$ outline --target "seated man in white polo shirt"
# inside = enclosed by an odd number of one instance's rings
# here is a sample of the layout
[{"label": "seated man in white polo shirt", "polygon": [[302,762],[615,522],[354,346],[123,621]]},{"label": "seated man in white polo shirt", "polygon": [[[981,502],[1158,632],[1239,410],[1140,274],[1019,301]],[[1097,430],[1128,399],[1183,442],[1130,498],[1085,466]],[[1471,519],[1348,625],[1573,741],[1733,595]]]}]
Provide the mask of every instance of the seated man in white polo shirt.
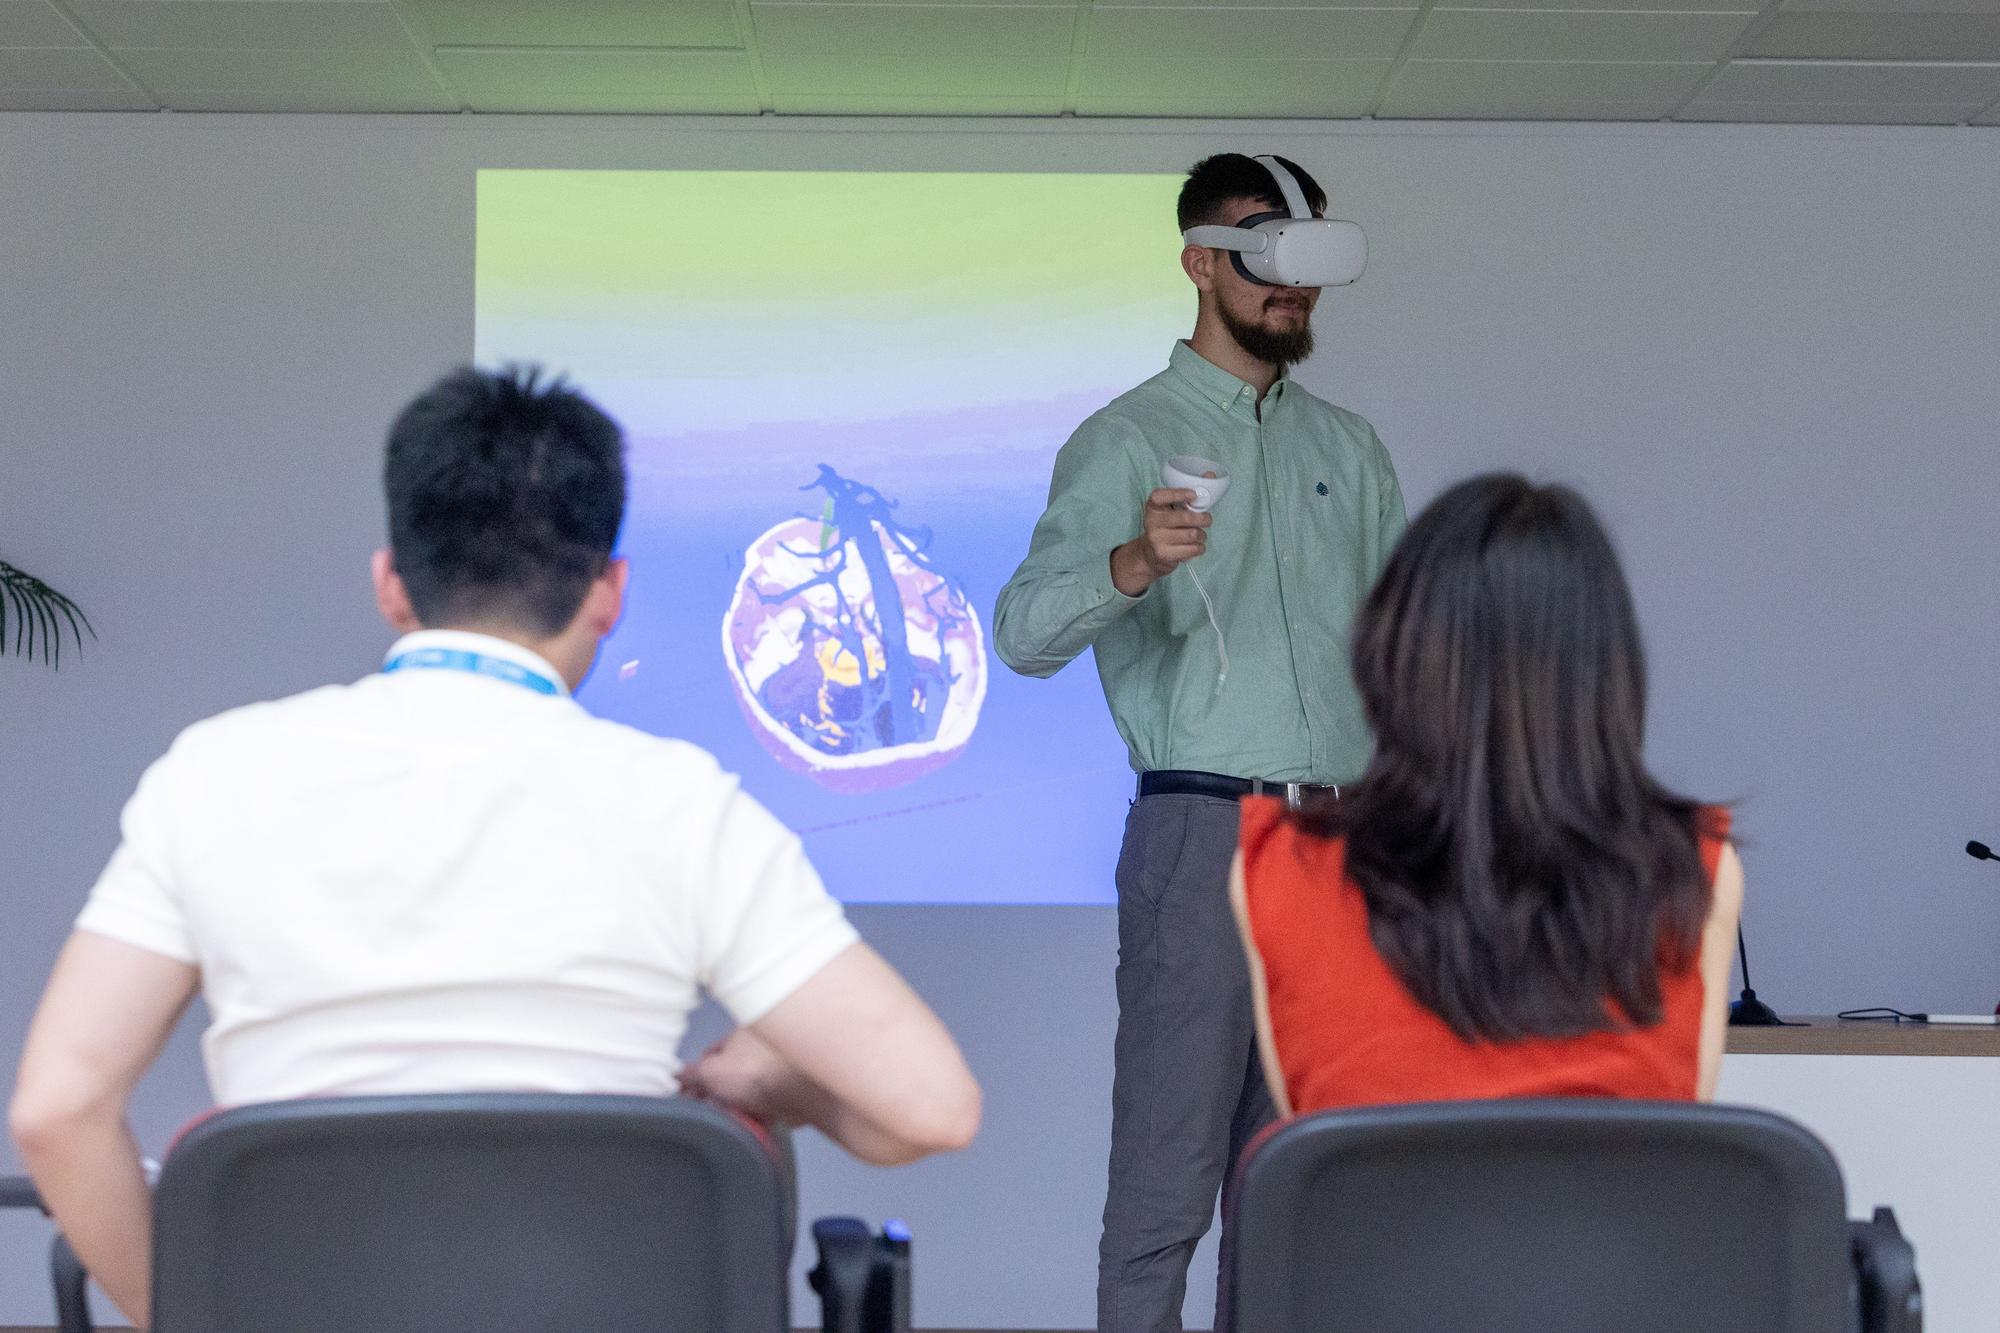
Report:
[{"label": "seated man in white polo shirt", "polygon": [[[570,697],[620,613],[628,568],[611,554],[624,509],[625,476],[619,428],[581,395],[528,373],[459,371],[411,403],[390,430],[385,471],[391,545],[373,561],[378,605],[401,637],[378,675],[227,713],[188,728],[143,777],[122,818],[123,838],[60,956],[28,1038],[11,1115],[22,1156],[74,1247],[109,1295],[142,1326],[147,1322],[149,1197],[125,1112],[129,1093],[199,989],[213,1015],[203,1047],[213,1094],[221,1104],[310,1096],[488,1089],[667,1094],[686,1089],[772,1121],[814,1124],[864,1159],[891,1164],[967,1144],[979,1120],[979,1092],[949,1034],[899,976],[859,939],[791,836],[702,750],[591,717]],[[704,987],[743,1027],[687,1070],[675,1052]]]}]

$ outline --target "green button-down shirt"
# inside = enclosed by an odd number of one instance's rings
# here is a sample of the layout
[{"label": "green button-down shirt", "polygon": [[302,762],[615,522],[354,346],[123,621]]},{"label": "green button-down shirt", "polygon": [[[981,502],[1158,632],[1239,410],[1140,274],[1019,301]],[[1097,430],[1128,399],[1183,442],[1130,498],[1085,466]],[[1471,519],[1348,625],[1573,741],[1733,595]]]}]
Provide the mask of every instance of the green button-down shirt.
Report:
[{"label": "green button-down shirt", "polygon": [[[1369,423],[1282,378],[1271,387],[1259,412],[1255,389],[1180,342],[1166,369],[1085,420],[1057,456],[1047,509],[1035,528],[1027,557],[999,596],[994,622],[996,651],[1016,672],[1046,678],[1091,646],[1116,725],[1137,770],[1190,769],[1283,781],[1346,783],[1365,769],[1372,743],[1349,667],[1349,625],[1405,525],[1404,505],[1391,460]],[[1212,459],[1228,470],[1230,488],[1214,508],[1207,551],[1133,599],[1118,593],[1110,578],[1111,550],[1139,534],[1145,497],[1161,483],[1161,461],[1183,453]],[[1229,674],[1218,690],[1222,654],[1190,569],[1200,573],[1226,642]]]}]

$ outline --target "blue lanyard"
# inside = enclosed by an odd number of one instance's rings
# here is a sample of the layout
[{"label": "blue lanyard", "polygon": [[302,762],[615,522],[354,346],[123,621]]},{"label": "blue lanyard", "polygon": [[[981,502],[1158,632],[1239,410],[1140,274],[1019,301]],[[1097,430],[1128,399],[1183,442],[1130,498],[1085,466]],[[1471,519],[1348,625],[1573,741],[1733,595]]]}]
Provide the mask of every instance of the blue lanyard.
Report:
[{"label": "blue lanyard", "polygon": [[556,682],[516,663],[470,651],[432,647],[413,650],[398,655],[385,664],[382,671],[386,674],[408,669],[427,669],[461,671],[524,687],[544,695],[555,695],[561,692]]}]

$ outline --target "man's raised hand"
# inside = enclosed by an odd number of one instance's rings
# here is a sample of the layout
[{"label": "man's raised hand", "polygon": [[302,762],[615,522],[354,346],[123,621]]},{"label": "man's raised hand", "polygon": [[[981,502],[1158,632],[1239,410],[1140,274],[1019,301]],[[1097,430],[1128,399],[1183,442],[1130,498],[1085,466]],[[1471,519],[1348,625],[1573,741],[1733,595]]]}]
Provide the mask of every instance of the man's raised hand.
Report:
[{"label": "man's raised hand", "polygon": [[1182,488],[1161,488],[1150,492],[1143,510],[1141,535],[1111,552],[1111,571],[1114,587],[1126,597],[1140,596],[1151,584],[1206,550],[1206,531],[1212,520],[1210,514],[1193,512],[1186,507],[1197,498],[1194,491]]}]

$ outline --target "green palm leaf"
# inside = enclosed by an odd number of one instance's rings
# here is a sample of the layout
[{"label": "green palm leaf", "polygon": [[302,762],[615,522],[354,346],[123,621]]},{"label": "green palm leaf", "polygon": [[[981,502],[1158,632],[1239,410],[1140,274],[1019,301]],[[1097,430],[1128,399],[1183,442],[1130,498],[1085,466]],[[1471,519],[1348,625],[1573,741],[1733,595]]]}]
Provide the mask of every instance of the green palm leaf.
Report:
[{"label": "green palm leaf", "polygon": [[95,631],[79,606],[44,582],[5,562],[0,560],[0,656],[11,650],[14,655],[32,658],[39,654],[45,664],[58,668],[65,626],[80,652],[85,631],[95,640]]}]

